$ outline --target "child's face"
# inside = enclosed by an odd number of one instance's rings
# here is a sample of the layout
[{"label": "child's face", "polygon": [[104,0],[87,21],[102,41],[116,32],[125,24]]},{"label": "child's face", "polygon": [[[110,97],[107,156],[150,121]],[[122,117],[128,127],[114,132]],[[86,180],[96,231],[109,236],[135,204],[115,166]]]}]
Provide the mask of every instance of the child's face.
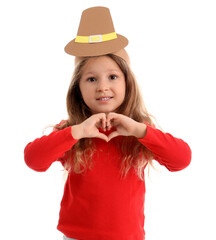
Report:
[{"label": "child's face", "polygon": [[123,73],[115,61],[110,58],[106,56],[100,56],[102,57],[93,58],[89,59],[83,68],[82,72],[82,76],[79,85],[80,89],[83,99],[86,104],[91,110],[93,114],[98,113],[105,113],[114,112],[123,102],[125,97],[125,93],[126,87],[124,74]]}]

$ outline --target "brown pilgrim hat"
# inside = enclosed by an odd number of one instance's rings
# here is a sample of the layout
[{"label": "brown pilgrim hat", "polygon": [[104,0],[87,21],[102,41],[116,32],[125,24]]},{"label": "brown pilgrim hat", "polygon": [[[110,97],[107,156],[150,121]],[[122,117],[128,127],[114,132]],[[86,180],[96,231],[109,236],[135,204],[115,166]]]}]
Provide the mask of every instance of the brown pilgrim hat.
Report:
[{"label": "brown pilgrim hat", "polygon": [[123,36],[119,34],[116,34],[114,27],[109,9],[105,7],[94,7],[86,9],[82,13],[82,14],[78,31],[76,38],[69,42],[65,47],[65,52],[71,55],[80,57],[89,56],[97,56],[116,52],[122,49],[128,45],[128,40]]}]

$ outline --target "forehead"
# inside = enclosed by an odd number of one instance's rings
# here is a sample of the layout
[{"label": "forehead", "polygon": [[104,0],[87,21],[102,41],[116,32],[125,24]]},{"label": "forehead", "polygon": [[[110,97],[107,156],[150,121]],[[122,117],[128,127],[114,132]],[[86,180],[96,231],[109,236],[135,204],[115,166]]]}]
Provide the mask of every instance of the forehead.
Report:
[{"label": "forehead", "polygon": [[117,71],[121,71],[121,70],[118,65],[114,60],[107,56],[99,56],[101,57],[97,57],[89,58],[83,67],[82,71],[83,73],[84,74],[88,72],[95,72],[108,71],[113,70]]}]

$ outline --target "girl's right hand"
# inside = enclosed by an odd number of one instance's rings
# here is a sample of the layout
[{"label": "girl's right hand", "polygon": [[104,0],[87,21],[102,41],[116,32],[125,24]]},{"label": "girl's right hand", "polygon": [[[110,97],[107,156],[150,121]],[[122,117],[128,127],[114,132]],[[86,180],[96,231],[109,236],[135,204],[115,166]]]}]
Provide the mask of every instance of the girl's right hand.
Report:
[{"label": "girl's right hand", "polygon": [[104,113],[98,113],[100,114],[95,114],[90,117],[81,123],[82,124],[75,125],[71,127],[72,135],[74,139],[88,138],[92,138],[95,137],[100,138],[108,142],[108,137],[104,134],[99,132],[98,128],[102,128],[105,132],[106,128],[106,114]]}]

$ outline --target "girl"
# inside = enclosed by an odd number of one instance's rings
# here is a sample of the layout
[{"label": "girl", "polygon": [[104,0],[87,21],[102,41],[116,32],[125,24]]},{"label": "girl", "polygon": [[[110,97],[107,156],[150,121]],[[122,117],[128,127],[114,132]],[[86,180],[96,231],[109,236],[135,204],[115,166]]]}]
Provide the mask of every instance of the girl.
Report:
[{"label": "girl", "polygon": [[[68,173],[59,215],[58,230],[64,234],[63,239],[96,240],[141,240],[145,239],[144,224],[144,196],[145,192],[144,169],[154,159],[171,171],[180,171],[189,165],[191,158],[191,152],[189,146],[182,140],[155,128],[151,119],[143,104],[137,83],[131,71],[128,56],[124,48],[127,43],[124,37],[115,33],[108,8],[97,7],[88,9],[83,12],[77,37],[66,46],[65,50],[68,54],[75,55],[75,68],[72,80],[67,95],[67,103],[68,119],[55,126],[54,130],[51,134],[36,139],[27,145],[24,152],[26,165],[37,171],[46,171],[54,161],[60,161]],[[83,39],[88,36],[87,40]]]}]

